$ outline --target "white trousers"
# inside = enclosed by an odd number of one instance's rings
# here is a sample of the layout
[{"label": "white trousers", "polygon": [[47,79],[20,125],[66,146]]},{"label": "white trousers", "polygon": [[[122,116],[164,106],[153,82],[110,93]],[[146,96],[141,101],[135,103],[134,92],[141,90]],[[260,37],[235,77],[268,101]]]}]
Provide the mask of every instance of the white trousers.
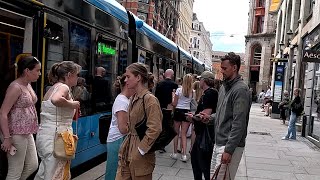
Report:
[{"label": "white trousers", "polygon": [[38,161],[36,149],[34,139],[32,134],[27,134],[29,135],[13,135],[12,138],[12,144],[17,150],[15,154],[13,156],[8,153],[7,152],[8,164],[8,173],[6,179],[7,180],[24,180],[28,178],[31,174],[37,170],[38,165]]},{"label": "white trousers", "polygon": [[[239,164],[241,160],[244,149],[243,147],[237,147],[234,152],[232,156],[231,161],[229,164],[229,172],[230,177],[226,179],[229,179],[234,180]],[[221,164],[221,160],[223,152],[224,152],[225,146],[221,146],[215,145],[214,146],[211,163],[210,173],[210,177],[212,177],[214,173],[216,168]],[[225,168],[225,166],[222,167]]]}]

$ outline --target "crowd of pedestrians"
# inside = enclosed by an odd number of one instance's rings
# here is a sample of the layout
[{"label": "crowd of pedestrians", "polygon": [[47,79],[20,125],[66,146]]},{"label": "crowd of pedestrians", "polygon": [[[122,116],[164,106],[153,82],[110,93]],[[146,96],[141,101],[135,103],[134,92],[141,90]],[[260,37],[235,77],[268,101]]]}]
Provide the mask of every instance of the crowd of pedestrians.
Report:
[{"label": "crowd of pedestrians", "polygon": [[[112,118],[107,139],[107,158],[105,179],[152,179],[152,175],[155,165],[155,151],[152,147],[157,141],[164,127],[163,122],[173,122],[172,126],[177,134],[173,139],[174,147],[171,158],[187,162],[190,157],[195,180],[199,180],[203,177],[208,180],[221,164],[229,165],[230,179],[234,179],[245,145],[251,100],[249,88],[244,82],[239,74],[241,60],[239,56],[234,53],[229,53],[221,59],[221,69],[224,79],[222,83],[216,79],[213,73],[205,71],[200,75],[187,74],[175,83],[174,78],[175,71],[168,69],[163,73],[163,79],[156,82],[153,74],[149,72],[146,66],[140,63],[133,63],[126,68],[125,74],[119,76],[113,86],[118,94],[113,103],[112,110]],[[63,131],[73,132],[72,127],[72,121],[82,108],[81,103],[89,96],[81,93],[86,91],[84,79],[78,77],[81,70],[79,65],[70,61],[63,61],[52,66],[49,75],[49,80],[52,85],[46,92],[41,103],[40,122],[39,126],[35,105],[37,98],[30,84],[36,81],[40,75],[41,63],[34,57],[28,56],[18,61],[17,66],[19,76],[8,88],[6,97],[1,107],[1,124],[2,140],[1,149],[8,153],[9,170],[7,180],[16,179],[25,179],[38,169],[38,154],[41,160],[35,179],[70,179],[70,159],[63,159],[54,155],[55,150],[56,132]],[[70,138],[73,133],[65,135],[61,133],[74,147],[78,137]],[[105,68],[99,67],[96,70],[96,76],[102,79]],[[286,138],[296,138],[292,127]],[[188,133],[192,136],[189,150],[187,140]],[[106,105],[97,101],[94,109]],[[294,115],[299,113],[292,110],[292,123],[294,123]],[[165,147],[160,147],[160,152],[166,152]],[[141,126],[145,126],[144,132],[140,133]],[[34,141],[33,134],[37,134],[36,142]],[[299,103],[298,97],[294,102]],[[96,97],[96,101],[103,97]]]}]

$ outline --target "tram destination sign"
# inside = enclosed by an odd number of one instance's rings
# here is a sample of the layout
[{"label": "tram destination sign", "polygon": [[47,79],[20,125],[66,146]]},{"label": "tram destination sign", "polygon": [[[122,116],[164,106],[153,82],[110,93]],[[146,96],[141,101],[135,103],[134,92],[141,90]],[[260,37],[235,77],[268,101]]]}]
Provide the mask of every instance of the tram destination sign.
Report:
[{"label": "tram destination sign", "polygon": [[303,56],[302,61],[305,62],[313,62],[320,63],[320,51],[310,50],[304,50],[303,52]]}]

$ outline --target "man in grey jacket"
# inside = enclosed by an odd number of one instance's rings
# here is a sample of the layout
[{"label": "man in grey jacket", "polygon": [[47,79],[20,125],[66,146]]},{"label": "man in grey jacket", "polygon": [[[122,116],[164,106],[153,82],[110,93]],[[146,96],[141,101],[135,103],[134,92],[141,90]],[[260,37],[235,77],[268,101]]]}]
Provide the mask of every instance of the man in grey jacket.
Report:
[{"label": "man in grey jacket", "polygon": [[[223,84],[219,91],[217,110],[210,120],[215,120],[215,144],[211,164],[211,173],[212,175],[219,164],[228,164],[230,173],[230,179],[234,179],[243,153],[247,131],[248,122],[251,103],[251,99],[248,87],[244,82],[239,74],[241,62],[240,56],[239,56],[232,52],[230,52],[221,59],[221,69],[224,79]],[[207,114],[202,114],[204,118],[209,118]]]}]

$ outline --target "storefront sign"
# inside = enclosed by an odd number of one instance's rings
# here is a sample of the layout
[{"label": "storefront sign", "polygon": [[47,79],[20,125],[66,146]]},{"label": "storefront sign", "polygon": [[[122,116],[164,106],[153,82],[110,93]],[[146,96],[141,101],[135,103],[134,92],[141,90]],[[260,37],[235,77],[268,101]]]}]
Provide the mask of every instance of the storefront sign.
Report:
[{"label": "storefront sign", "polygon": [[303,62],[315,62],[320,63],[320,51],[308,50],[304,50],[303,53]]}]

